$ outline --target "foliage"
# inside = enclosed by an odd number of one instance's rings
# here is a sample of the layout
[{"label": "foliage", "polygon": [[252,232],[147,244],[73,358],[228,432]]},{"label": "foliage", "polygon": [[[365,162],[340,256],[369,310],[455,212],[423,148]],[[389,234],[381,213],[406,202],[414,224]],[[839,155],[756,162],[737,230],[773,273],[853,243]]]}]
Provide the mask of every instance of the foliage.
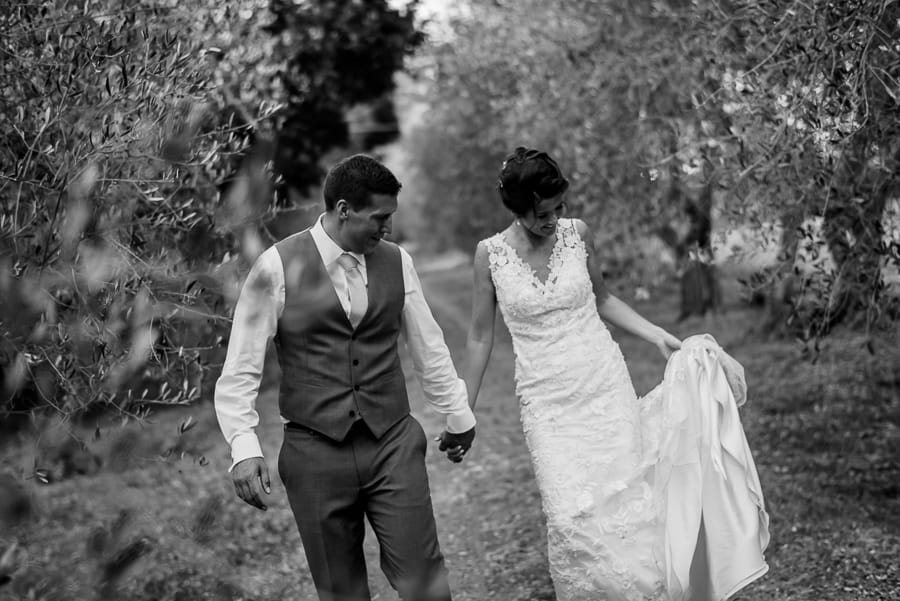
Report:
[{"label": "foliage", "polygon": [[[678,22],[665,22],[650,5],[624,5],[620,3],[576,3],[527,1],[524,6],[474,1],[451,22],[455,38],[437,41],[423,59],[422,73],[430,85],[426,98],[431,105],[411,154],[421,160],[423,176],[437,181],[432,199],[437,209],[460,214],[457,231],[466,245],[505,218],[492,187],[503,155],[518,143],[545,148],[558,159],[572,182],[570,204],[576,213],[601,227],[596,232],[610,256],[659,226],[654,220],[667,220],[681,212],[681,206],[673,206],[670,192],[674,180],[681,180],[684,165],[695,171],[701,155],[686,139],[700,130],[689,93],[675,84],[689,77],[693,54],[673,51],[671,41],[681,38],[686,27]],[[615,272],[630,269],[635,247],[619,258],[611,257]],[[465,224],[469,213],[487,212],[492,218]]]},{"label": "foliage", "polygon": [[521,143],[548,149],[571,175],[574,212],[596,225],[598,240],[615,273],[628,273],[646,259],[647,235],[695,228],[711,211],[704,198],[712,198],[727,224],[771,234],[773,222],[782,224],[787,252],[780,255],[777,272],[793,271],[798,227],[814,216],[825,220],[824,231],[837,268],[820,261],[807,281],[818,294],[797,294],[793,318],[807,335],[823,334],[835,319],[861,310],[869,323],[885,309],[880,269],[897,258],[897,243],[884,243],[883,208],[897,197],[897,105],[900,94],[900,54],[896,43],[900,5],[892,0],[873,2],[703,1],[671,0],[649,3],[529,1],[514,4],[473,0],[459,9],[450,23],[452,35],[435,40],[421,60],[429,110],[411,144],[410,154],[426,184],[429,207],[454,227],[453,241],[467,248],[505,218],[492,189],[497,167],[508,149]]},{"label": "foliage", "polygon": [[824,0],[810,3],[733,1],[703,15],[711,51],[717,57],[713,74],[720,86],[707,100],[718,104],[730,115],[732,144],[739,146],[729,165],[731,187],[738,201],[727,207],[733,216],[758,221],[779,219],[786,229],[780,276],[790,275],[799,246],[813,249],[817,242],[807,220],[818,217],[832,262],[800,280],[793,318],[798,318],[807,336],[821,335],[843,317],[853,317],[867,327],[875,323],[887,307],[882,269],[900,264],[900,241],[885,236],[885,210],[900,192],[900,124],[896,117],[900,104],[900,4],[892,0],[836,2]]},{"label": "foliage", "polygon": [[279,120],[278,133],[278,150],[275,156],[275,168],[289,186],[301,190],[318,183],[322,175],[318,159],[334,146],[345,146],[349,141],[349,131],[345,115],[347,110],[357,104],[384,100],[384,95],[394,89],[393,75],[403,67],[404,57],[422,43],[423,35],[414,24],[415,2],[411,2],[404,13],[391,8],[386,0],[359,2],[332,0],[321,2],[294,2],[287,0],[273,0],[271,7],[275,19],[266,29],[280,36],[280,54],[284,56],[284,70],[281,76],[286,107]]},{"label": "foliage", "polygon": [[[231,307],[243,271],[265,246],[257,232],[261,220],[277,211],[272,182],[306,186],[319,176],[319,162],[325,152],[347,139],[342,113],[353,104],[381,98],[392,84],[390,77],[415,42],[411,13],[390,8],[383,2],[272,3],[262,0],[232,2],[156,0],[122,3],[115,0],[33,0],[0,7],[0,229],[0,365],[4,379],[0,418],[46,404],[68,416],[111,404],[124,413],[139,414],[152,403],[187,403],[201,396],[210,364],[221,357]],[[300,121],[314,146],[302,149],[291,136]],[[376,68],[360,63],[351,74],[344,70],[363,56],[371,56]],[[327,106],[331,118],[306,109]],[[276,151],[290,163],[274,161]]]},{"label": "foliage", "polygon": [[134,394],[146,401],[185,402],[198,397],[201,351],[214,345],[210,330],[185,329],[185,322],[216,321],[201,276],[207,260],[220,260],[230,245],[227,237],[209,237],[220,184],[232,167],[231,158],[247,148],[246,130],[217,121],[211,74],[197,44],[177,24],[188,20],[184,9],[136,4],[124,9],[114,2],[93,3],[91,12],[71,1],[53,5],[19,4],[3,10],[3,54],[16,59],[3,61],[2,223],[3,356],[7,395],[33,385],[32,395],[68,414],[114,399],[121,389],[126,396],[116,401],[123,410],[133,410],[131,386],[151,368],[168,377],[156,395],[138,389]]}]

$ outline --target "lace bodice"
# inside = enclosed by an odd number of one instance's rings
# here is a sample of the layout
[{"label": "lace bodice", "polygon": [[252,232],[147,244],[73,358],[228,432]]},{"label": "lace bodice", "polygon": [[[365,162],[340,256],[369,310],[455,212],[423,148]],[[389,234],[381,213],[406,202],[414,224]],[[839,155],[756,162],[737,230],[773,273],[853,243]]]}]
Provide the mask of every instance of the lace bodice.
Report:
[{"label": "lace bodice", "polygon": [[503,232],[485,240],[489,253],[489,262],[499,304],[509,328],[519,335],[529,337],[535,332],[540,331],[546,333],[545,328],[557,328],[556,340],[562,339],[565,325],[576,318],[575,312],[593,309],[595,301],[586,265],[587,254],[584,243],[571,220],[560,220],[556,240],[549,259],[549,271],[546,281],[542,282],[534,271],[505,240]]},{"label": "lace bodice", "polygon": [[487,248],[491,275],[501,313],[512,336],[516,360],[517,393],[524,404],[530,401],[529,386],[563,385],[577,369],[578,363],[590,372],[603,367],[616,373],[616,380],[630,388],[631,383],[619,350],[597,312],[596,301],[587,266],[587,254],[585,245],[572,220],[563,219],[559,221],[556,240],[550,256],[547,281],[540,281],[534,271],[505,240],[501,232],[484,241]]}]

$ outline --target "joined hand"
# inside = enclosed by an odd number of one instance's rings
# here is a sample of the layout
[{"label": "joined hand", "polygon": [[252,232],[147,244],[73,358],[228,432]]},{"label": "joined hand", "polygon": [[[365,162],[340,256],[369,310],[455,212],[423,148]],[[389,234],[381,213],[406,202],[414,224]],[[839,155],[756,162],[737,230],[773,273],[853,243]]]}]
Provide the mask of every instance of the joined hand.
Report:
[{"label": "joined hand", "polygon": [[460,433],[451,433],[444,429],[436,439],[439,443],[439,451],[446,451],[447,457],[450,461],[457,463],[461,462],[466,452],[470,449],[475,436],[475,429],[474,427],[467,431]]}]

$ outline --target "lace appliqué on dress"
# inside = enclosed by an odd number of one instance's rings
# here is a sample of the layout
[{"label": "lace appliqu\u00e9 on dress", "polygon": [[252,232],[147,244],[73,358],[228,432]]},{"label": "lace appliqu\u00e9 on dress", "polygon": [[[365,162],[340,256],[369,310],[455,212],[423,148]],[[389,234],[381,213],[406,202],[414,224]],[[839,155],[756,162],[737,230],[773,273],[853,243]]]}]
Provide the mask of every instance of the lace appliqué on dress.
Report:
[{"label": "lace appliqu\u00e9 on dress", "polygon": [[596,312],[596,301],[587,268],[585,245],[571,220],[560,220],[548,265],[548,278],[542,283],[535,272],[499,234],[485,240],[498,305],[512,337],[516,361],[515,374],[522,424],[540,491],[548,528],[548,551],[551,573],[559,601],[632,600],[663,599],[660,561],[661,529],[648,466],[652,461],[653,440],[642,432],[641,412],[653,412],[652,405],[642,405],[637,398],[621,352]]}]

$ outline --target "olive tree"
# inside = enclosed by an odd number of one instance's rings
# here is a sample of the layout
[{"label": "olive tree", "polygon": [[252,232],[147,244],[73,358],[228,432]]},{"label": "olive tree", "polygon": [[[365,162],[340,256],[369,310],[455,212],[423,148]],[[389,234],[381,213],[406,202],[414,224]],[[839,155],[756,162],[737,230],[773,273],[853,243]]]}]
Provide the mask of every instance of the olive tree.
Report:
[{"label": "olive tree", "polygon": [[188,403],[202,395],[208,365],[221,357],[233,301],[246,268],[269,241],[259,236],[260,222],[280,209],[275,192],[287,183],[302,189],[318,180],[322,156],[347,140],[344,111],[357,104],[383,98],[393,84],[391,77],[418,39],[410,11],[390,7],[386,2],[359,3],[346,0],[314,3],[244,0],[234,2],[151,0],[123,3],[113,0],[29,0],[0,7],[0,318],[0,365],[3,375],[2,420],[37,406],[52,407],[68,417],[108,405],[133,416],[154,403]]},{"label": "olive tree", "polygon": [[[728,225],[782,237],[784,249],[769,276],[778,279],[795,272],[795,250],[801,238],[815,251],[809,218],[820,218],[833,262],[816,261],[807,274],[790,276],[800,294],[789,294],[789,311],[775,316],[810,337],[824,333],[840,319],[853,316],[869,324],[889,308],[881,274],[886,263],[897,262],[897,244],[885,239],[883,221],[884,206],[897,196],[898,3],[888,0],[873,2],[700,1],[666,0],[636,5],[607,2],[468,2],[451,21],[452,35],[432,45],[422,61],[431,106],[413,142],[413,154],[423,177],[434,185],[428,201],[436,214],[445,214],[466,247],[496,224],[501,210],[492,194],[493,177],[505,151],[520,143],[547,148],[567,169],[573,181],[571,196],[575,211],[596,225],[603,251],[618,273],[639,273],[649,233],[667,239],[679,255],[708,263],[712,255],[711,224],[715,207]],[[713,300],[715,285],[706,276],[706,285]]]}]

